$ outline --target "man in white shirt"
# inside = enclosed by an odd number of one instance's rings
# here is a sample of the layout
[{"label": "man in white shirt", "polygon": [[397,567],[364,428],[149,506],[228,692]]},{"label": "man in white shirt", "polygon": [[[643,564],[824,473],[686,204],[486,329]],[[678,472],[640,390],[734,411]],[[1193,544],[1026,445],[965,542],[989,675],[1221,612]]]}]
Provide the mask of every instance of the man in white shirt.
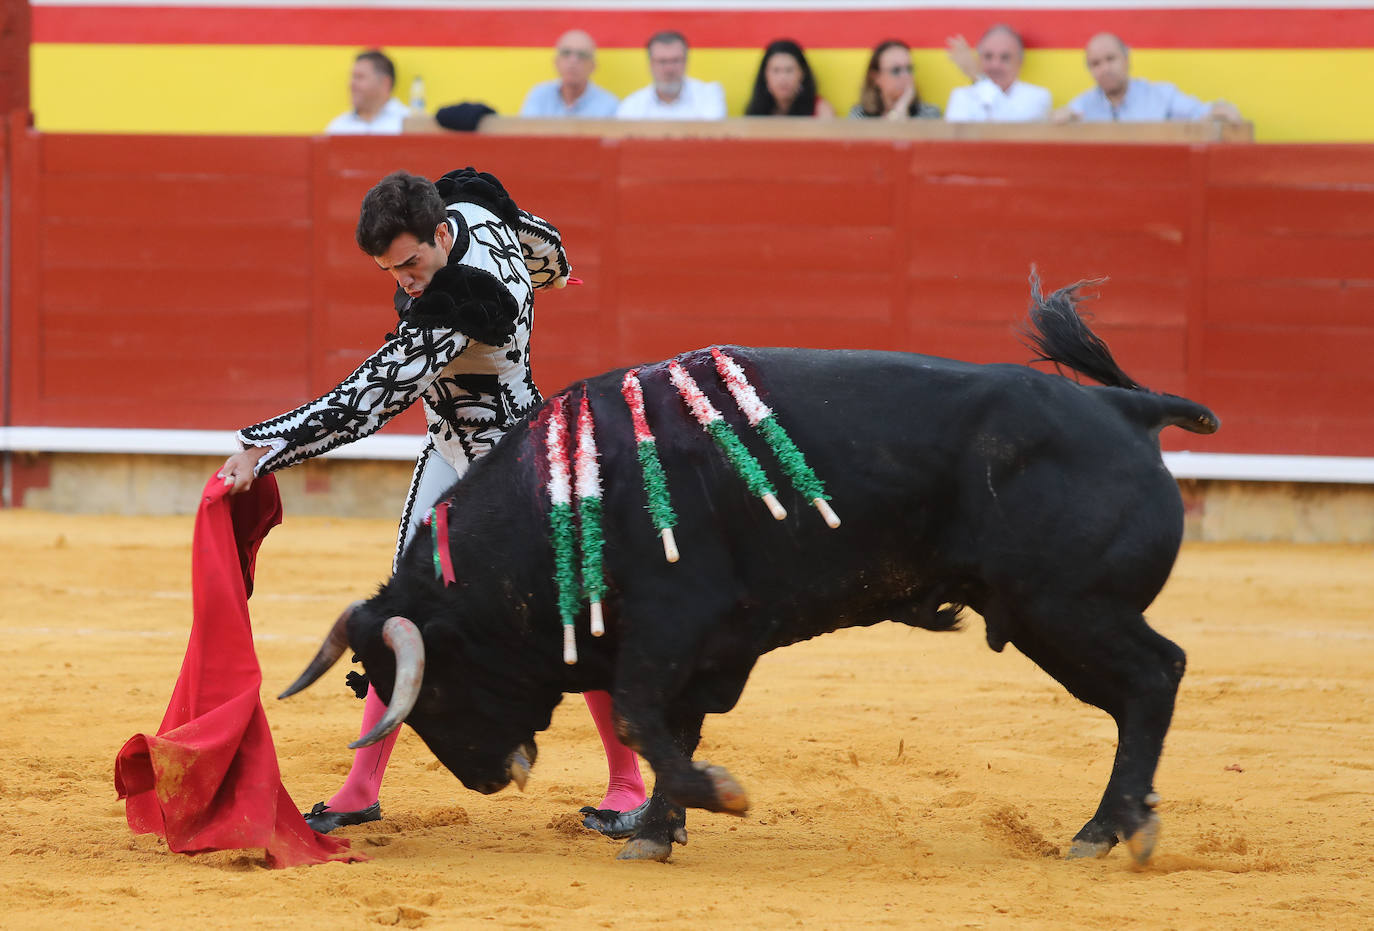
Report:
[{"label": "man in white shirt", "polygon": [[656,33],[646,44],[653,83],[629,95],[620,103],[616,116],[622,119],[706,120],[721,119],[726,115],[724,92],[720,83],[700,81],[686,76],[688,44],[684,36],[674,30]]},{"label": "man in white shirt", "polygon": [[355,59],[350,78],[349,88],[353,109],[333,119],[325,128],[325,134],[398,134],[402,132],[403,120],[411,112],[401,101],[392,96],[395,79],[395,70],[392,61],[378,49],[361,52]]},{"label": "man in white shirt", "polygon": [[1184,93],[1172,84],[1129,77],[1129,50],[1119,37],[1111,33],[1101,33],[1091,38],[1085,48],[1086,65],[1097,86],[1079,95],[1054,114],[1054,122],[1089,121],[1153,121],[1214,119],[1226,122],[1239,123],[1244,121],[1236,107],[1225,101],[1206,103]]},{"label": "man in white shirt", "polygon": [[945,120],[953,122],[1026,122],[1043,120],[1049,117],[1052,105],[1051,94],[1047,89],[1018,81],[1024,55],[1024,45],[1019,35],[1008,26],[1000,24],[992,27],[984,34],[977,47],[982,74],[972,86],[956,88],[951,94],[945,113]]},{"label": "man in white shirt", "polygon": [[615,95],[591,82],[590,78],[596,67],[596,45],[591,36],[583,30],[574,29],[563,34],[557,41],[554,61],[559,77],[536,85],[526,96],[519,115],[528,118],[561,118],[565,117],[610,118],[615,116],[619,100]]}]

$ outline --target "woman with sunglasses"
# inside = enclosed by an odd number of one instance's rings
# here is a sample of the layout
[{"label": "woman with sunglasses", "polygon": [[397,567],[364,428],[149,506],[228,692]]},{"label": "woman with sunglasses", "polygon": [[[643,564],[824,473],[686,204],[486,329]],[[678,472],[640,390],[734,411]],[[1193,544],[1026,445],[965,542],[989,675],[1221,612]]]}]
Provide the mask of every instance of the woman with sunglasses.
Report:
[{"label": "woman with sunglasses", "polygon": [[901,120],[917,118],[938,118],[942,115],[939,108],[920,99],[913,77],[913,68],[909,46],[901,40],[889,39],[876,46],[870,57],[859,102],[849,113],[850,118],[884,118],[892,120]]}]

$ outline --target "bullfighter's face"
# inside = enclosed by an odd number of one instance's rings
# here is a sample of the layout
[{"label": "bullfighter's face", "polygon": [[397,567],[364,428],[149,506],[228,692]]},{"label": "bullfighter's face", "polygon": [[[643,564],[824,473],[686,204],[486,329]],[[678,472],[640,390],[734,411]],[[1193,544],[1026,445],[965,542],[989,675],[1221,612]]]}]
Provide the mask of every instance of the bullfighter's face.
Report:
[{"label": "bullfighter's face", "polygon": [[403,232],[395,237],[385,253],[374,258],[380,268],[390,273],[402,289],[412,298],[419,297],[428,286],[437,271],[446,265],[449,253],[453,245],[453,236],[446,221],[437,225],[432,242],[422,242],[411,233]]}]

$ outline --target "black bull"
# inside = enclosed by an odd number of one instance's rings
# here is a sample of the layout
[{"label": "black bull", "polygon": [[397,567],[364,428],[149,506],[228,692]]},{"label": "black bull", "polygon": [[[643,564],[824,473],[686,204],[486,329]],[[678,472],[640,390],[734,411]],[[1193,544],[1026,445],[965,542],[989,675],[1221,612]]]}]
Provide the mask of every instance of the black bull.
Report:
[{"label": "black bull", "polygon": [[[1011,643],[1081,700],[1107,711],[1119,726],[1117,755],[1098,809],[1074,838],[1073,855],[1103,855],[1121,838],[1139,861],[1149,858],[1158,828],[1153,779],[1186,661],[1182,649],[1147,626],[1143,613],[1166,582],[1182,540],[1183,512],[1177,486],[1161,459],[1157,435],[1166,424],[1210,434],[1218,422],[1201,404],[1144,389],[1126,376],[1076,313],[1077,285],[1032,301],[1029,341],[1042,357],[1104,382],[1092,388],[1022,366],[974,364],[895,352],[728,348],[823,480],[843,524],[832,531],[800,497],[778,488],[789,517],[778,523],[751,494],[683,406],[661,363],[641,368],[646,404],[678,518],[679,563],[667,563],[649,518],[619,371],[585,381],[597,425],[604,493],[605,637],[588,637],[586,607],[578,619],[579,663],[565,666],[549,533],[544,438],[530,422],[518,427],[449,491],[455,585],[437,579],[430,535],[421,534],[378,594],[348,610],[292,692],[314,680],[351,644],[391,713],[365,741],[378,739],[404,719],[467,787],[487,793],[524,780],[535,757],[534,741],[565,692],[610,690],[619,733],[653,768],[657,782],[645,819],[620,856],[663,859],[685,838],[685,806],[742,815],[748,798],[724,768],[692,763],[704,715],[733,708],[759,655],[833,630],[890,620],[935,630],[952,628],[964,604],[982,614],[993,650]],[[765,463],[772,461],[720,384],[708,352],[693,352],[680,360]]]}]

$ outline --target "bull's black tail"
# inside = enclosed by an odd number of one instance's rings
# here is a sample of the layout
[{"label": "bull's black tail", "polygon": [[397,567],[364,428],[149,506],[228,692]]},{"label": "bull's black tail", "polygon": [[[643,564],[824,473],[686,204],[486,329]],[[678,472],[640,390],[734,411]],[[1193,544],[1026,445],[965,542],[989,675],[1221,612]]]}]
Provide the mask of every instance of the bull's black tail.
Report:
[{"label": "bull's black tail", "polygon": [[1157,400],[1159,408],[1150,418],[1155,426],[1175,425],[1196,433],[1214,433],[1219,426],[1219,420],[1205,407],[1187,399],[1153,392],[1133,379],[1118,365],[1105,342],[1094,334],[1078,311],[1078,303],[1089,297],[1080,292],[1100,284],[1107,279],[1083,280],[1055,291],[1047,297],[1042,296],[1039,275],[1033,268],[1030,276],[1031,304],[1028,312],[1029,324],[1021,329],[1022,340],[1037,356],[1031,361],[1046,361],[1069,368],[1107,386],[1131,390]]},{"label": "bull's black tail", "polygon": [[1022,328],[1022,335],[1027,346],[1038,354],[1032,361],[1046,361],[1065,366],[1105,385],[1135,390],[1148,390],[1123,371],[1113,358],[1107,345],[1090,330],[1077,308],[1079,302],[1091,297],[1080,292],[1106,282],[1104,278],[1080,281],[1055,291],[1047,298],[1043,297],[1038,272],[1033,268],[1030,277],[1031,303],[1028,313],[1030,326]]}]

